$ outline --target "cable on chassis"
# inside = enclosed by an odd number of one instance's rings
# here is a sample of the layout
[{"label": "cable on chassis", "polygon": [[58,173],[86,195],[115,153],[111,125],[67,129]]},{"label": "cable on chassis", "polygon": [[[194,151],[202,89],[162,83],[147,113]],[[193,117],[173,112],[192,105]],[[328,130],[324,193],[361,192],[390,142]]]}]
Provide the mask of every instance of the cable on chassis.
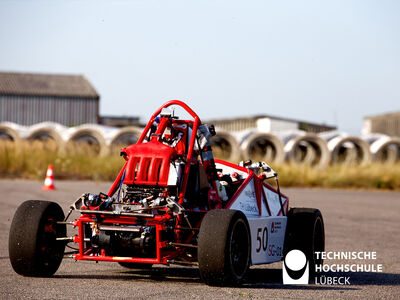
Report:
[{"label": "cable on chassis", "polygon": [[[285,254],[292,249],[299,249],[312,258],[310,268],[317,262],[312,253],[324,250],[324,226],[321,213],[317,209],[297,208],[289,209],[289,199],[281,193],[278,184],[276,189],[266,183],[265,179],[274,178],[278,181],[277,174],[264,162],[241,162],[237,165],[213,158],[211,137],[215,134],[214,126],[203,124],[195,112],[183,102],[173,99],[160,107],[151,117],[137,143],[122,149],[121,154],[125,163],[107,194],[95,194],[85,193],[72,204],[66,218],[58,203],[36,200],[25,201],[17,210],[12,221],[9,238],[9,253],[12,266],[17,273],[26,276],[52,276],[57,270],[64,256],[66,246],[77,249],[68,253],[76,260],[106,261],[115,262],[130,268],[150,267],[154,264],[179,264],[199,267],[201,279],[208,285],[236,285],[242,282],[250,266],[280,261]],[[179,106],[191,116],[191,120],[182,120],[175,116],[171,106]],[[76,229],[76,234],[68,237],[66,226],[71,226]],[[72,211],[80,213],[80,218],[68,221]]]}]

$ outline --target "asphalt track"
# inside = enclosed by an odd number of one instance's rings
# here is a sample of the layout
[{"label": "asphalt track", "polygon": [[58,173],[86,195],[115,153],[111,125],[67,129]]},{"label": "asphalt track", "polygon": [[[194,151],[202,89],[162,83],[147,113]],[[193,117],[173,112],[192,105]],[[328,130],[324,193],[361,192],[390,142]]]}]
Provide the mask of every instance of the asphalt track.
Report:
[{"label": "asphalt track", "polygon": [[231,298],[244,299],[288,298],[295,299],[325,298],[348,299],[359,298],[378,299],[398,299],[400,292],[400,192],[355,191],[310,189],[283,189],[289,197],[291,206],[319,208],[323,212],[326,234],[326,251],[376,251],[376,260],[361,261],[357,260],[330,260],[327,264],[383,264],[383,272],[373,272],[325,273],[327,277],[342,276],[349,277],[350,285],[313,285],[291,286],[282,284],[281,263],[254,267],[250,269],[246,282],[240,287],[210,287],[202,283],[199,277],[198,269],[175,266],[166,267],[156,266],[149,270],[128,270],[114,263],[75,262],[71,259],[64,259],[60,268],[52,278],[30,278],[17,275],[11,267],[8,256],[8,234],[13,215],[17,207],[24,201],[30,199],[39,199],[56,201],[66,210],[73,201],[85,192],[106,192],[111,183],[104,183],[60,181],[56,182],[57,191],[46,192],[41,190],[41,182],[22,180],[0,180],[1,197],[0,202],[0,299],[28,298],[41,299],[83,299],[127,298],[134,299],[189,299],[227,299]]}]

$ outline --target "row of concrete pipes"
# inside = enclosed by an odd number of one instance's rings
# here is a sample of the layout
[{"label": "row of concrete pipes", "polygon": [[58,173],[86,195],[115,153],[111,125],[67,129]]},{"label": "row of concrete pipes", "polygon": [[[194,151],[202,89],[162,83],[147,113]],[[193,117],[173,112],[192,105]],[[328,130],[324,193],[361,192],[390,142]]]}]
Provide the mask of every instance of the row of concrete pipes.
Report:
[{"label": "row of concrete pipes", "polygon": [[[277,164],[285,162],[296,164],[306,164],[314,166],[324,167],[330,164],[367,164],[373,161],[385,163],[397,163],[400,159],[400,139],[378,134],[362,137],[352,136],[338,131],[315,134],[302,131],[267,133],[251,130],[240,132],[229,132],[217,129],[217,135],[211,139],[215,156],[234,162],[244,159],[262,160]],[[143,130],[138,127],[131,127],[116,128],[93,124],[89,124],[68,128],[58,123],[46,122],[28,126],[23,126],[13,123],[5,122],[0,124],[0,139],[7,139],[17,143],[22,140],[51,140],[55,141],[60,151],[64,150],[67,144],[71,142],[83,142],[97,145],[101,156],[109,154],[112,148],[121,147],[135,143]]]}]

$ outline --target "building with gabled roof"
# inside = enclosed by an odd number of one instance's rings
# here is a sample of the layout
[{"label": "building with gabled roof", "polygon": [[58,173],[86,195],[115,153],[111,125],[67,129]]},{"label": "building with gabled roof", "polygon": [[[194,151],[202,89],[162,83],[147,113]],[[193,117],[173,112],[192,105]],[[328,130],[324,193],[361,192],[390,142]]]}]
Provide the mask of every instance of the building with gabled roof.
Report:
[{"label": "building with gabled roof", "polygon": [[273,116],[262,114],[264,115],[259,115],[244,117],[240,117],[219,119],[207,120],[208,123],[213,123],[217,129],[218,128],[228,131],[242,131],[256,129],[262,132],[274,132],[285,131],[302,130],[308,132],[318,133],[328,131],[337,130],[336,126],[334,126],[323,124],[319,124],[306,121],[296,120],[292,119]]},{"label": "building with gabled roof", "polygon": [[30,125],[46,121],[50,121],[60,123],[67,126],[73,126],[86,123],[98,123],[99,117],[99,102],[100,96],[88,80],[82,75],[37,74],[30,73],[0,72],[0,122],[8,121],[23,125]]}]

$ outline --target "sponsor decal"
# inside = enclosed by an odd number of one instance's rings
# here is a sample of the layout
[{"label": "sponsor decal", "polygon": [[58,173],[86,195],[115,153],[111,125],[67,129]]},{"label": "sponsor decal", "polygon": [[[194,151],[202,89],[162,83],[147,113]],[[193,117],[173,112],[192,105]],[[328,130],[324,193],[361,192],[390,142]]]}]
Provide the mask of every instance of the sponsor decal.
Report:
[{"label": "sponsor decal", "polygon": [[276,222],[272,222],[271,225],[271,233],[278,233],[281,229],[281,222],[277,221]]},{"label": "sponsor decal", "polygon": [[239,206],[241,210],[253,213],[257,213],[258,215],[258,208],[256,204],[257,203],[251,202],[247,202],[243,203],[241,200],[239,203]]},{"label": "sponsor decal", "polygon": [[282,247],[280,246],[278,246],[274,244],[270,244],[268,247],[268,256],[277,256],[282,257]]},{"label": "sponsor decal", "polygon": [[254,191],[250,190],[247,190],[244,192],[247,197],[254,199],[256,199],[256,195]]}]

